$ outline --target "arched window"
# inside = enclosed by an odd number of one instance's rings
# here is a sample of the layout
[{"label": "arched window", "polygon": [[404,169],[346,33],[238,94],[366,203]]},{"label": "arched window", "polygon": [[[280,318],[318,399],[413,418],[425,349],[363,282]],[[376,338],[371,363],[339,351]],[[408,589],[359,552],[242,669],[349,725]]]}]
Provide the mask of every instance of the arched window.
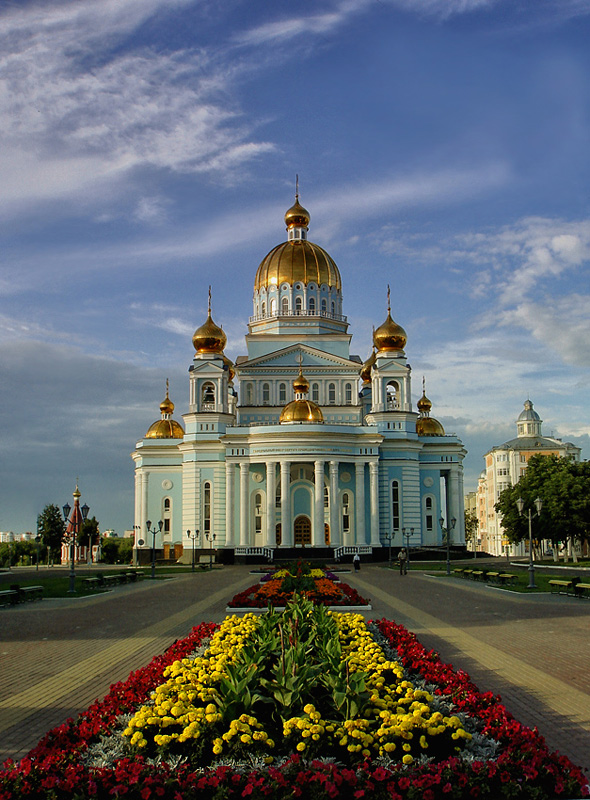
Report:
[{"label": "arched window", "polygon": [[400,501],[399,482],[394,480],[392,483],[392,530],[399,530],[400,526]]},{"label": "arched window", "polygon": [[324,508],[329,508],[329,490],[328,486],[324,486]]},{"label": "arched window", "polygon": [[391,410],[400,409],[399,396],[399,389],[398,384],[394,382],[389,382],[386,387],[387,397],[387,408]]},{"label": "arched window", "polygon": [[203,405],[211,405],[215,404],[215,386],[211,383],[205,383],[202,388],[202,401]]},{"label": "arched window", "polygon": [[326,313],[327,311],[327,301],[324,297],[321,302],[321,311],[322,313]]},{"label": "arched window", "polygon": [[328,389],[328,403],[332,405],[336,404],[336,388],[334,383],[330,383]]},{"label": "arched window", "polygon": [[255,534],[262,534],[262,496],[260,493],[256,493],[255,498]]},{"label": "arched window", "polygon": [[312,402],[319,403],[319,386],[317,383],[313,383],[311,387]]},{"label": "arched window", "polygon": [[261,305],[261,311],[263,318],[266,314],[266,304],[264,300]]},{"label": "arched window", "polygon": [[276,313],[277,303],[276,298],[272,298],[270,302],[270,315],[275,317]]},{"label": "arched window", "polygon": [[310,297],[308,303],[308,307],[310,314],[315,314],[315,309],[316,305],[314,297]]},{"label": "arched window", "polygon": [[262,389],[262,401],[263,405],[270,405],[270,388],[268,383],[264,383]]},{"label": "arched window", "polygon": [[247,383],[245,388],[246,402],[247,405],[252,405],[254,401],[253,396],[253,387],[251,383]]},{"label": "arched window", "polygon": [[301,314],[300,313],[302,309],[302,299],[299,295],[295,300],[295,309],[297,314]]},{"label": "arched window", "polygon": [[350,384],[346,384],[345,389],[345,404],[347,405],[351,405],[352,403],[352,385]]},{"label": "arched window", "polygon": [[170,498],[165,498],[164,501],[164,511],[169,511],[170,509],[171,503]]},{"label": "arched window", "polygon": [[350,528],[349,500],[349,495],[345,492],[342,496],[342,528],[344,533],[349,532]]},{"label": "arched window", "polygon": [[283,297],[281,301],[281,314],[286,315],[288,315],[289,306],[289,302],[287,297]]},{"label": "arched window", "polygon": [[209,482],[205,482],[203,486],[203,532],[206,534],[211,532],[211,485]]},{"label": "arched window", "polygon": [[331,303],[331,311],[332,315],[335,315],[335,304],[333,300]]},{"label": "arched window", "polygon": [[282,382],[279,386],[279,403],[286,403],[286,385]]}]

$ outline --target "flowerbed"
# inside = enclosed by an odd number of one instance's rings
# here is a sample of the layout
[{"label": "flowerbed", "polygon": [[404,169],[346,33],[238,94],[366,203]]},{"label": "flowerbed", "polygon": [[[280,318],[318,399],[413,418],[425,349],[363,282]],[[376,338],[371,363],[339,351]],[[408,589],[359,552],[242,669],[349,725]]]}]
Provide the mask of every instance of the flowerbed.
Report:
[{"label": "flowerbed", "polygon": [[359,615],[332,612],[300,599],[285,612],[227,618],[221,626],[202,625],[124,683],[113,686],[107,698],[45,736],[27,758],[0,771],[0,800],[41,796],[45,798],[164,798],[168,800],[247,798],[374,798],[378,800],[441,800],[445,798],[569,798],[589,795],[584,775],[564,757],[549,752],[542,738],[513,719],[494,695],[479,693],[466,674],[441,663],[436,653],[425,650],[408,630],[386,619],[368,626]]},{"label": "flowerbed", "polygon": [[315,603],[331,606],[367,606],[369,601],[362,597],[356,590],[345,583],[338,581],[335,576],[323,570],[311,568],[309,564],[300,561],[295,564],[268,574],[258,583],[235,595],[229,603],[229,608],[265,608],[269,605],[276,607],[285,607],[292,599],[295,593],[303,596]]}]

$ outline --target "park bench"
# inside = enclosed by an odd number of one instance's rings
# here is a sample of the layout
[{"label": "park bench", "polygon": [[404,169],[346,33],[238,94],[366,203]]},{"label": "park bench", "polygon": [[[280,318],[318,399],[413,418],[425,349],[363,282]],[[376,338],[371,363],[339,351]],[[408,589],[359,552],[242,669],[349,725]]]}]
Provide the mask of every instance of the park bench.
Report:
[{"label": "park bench", "polygon": [[463,575],[466,577],[471,577],[473,570],[469,569],[464,569],[463,571]]},{"label": "park bench", "polygon": [[102,575],[101,577],[102,585],[107,587],[117,585],[119,584],[120,580],[118,575]]},{"label": "park bench", "polygon": [[487,573],[487,578],[493,582],[497,582],[499,580],[500,572],[490,571],[488,572]]},{"label": "park bench", "polygon": [[518,576],[514,574],[506,573],[499,573],[498,577],[500,581],[501,585],[511,584],[515,582],[518,578]]},{"label": "park bench", "polygon": [[143,573],[139,572],[128,572],[124,573],[125,577],[128,582],[134,582],[144,577]]},{"label": "park bench", "polygon": [[471,573],[472,577],[474,580],[478,580],[483,579],[485,573],[481,570],[472,570]]},{"label": "park bench", "polygon": [[453,573],[455,573],[460,576],[462,576],[464,572],[464,569],[462,568],[455,568],[454,570],[453,568]]},{"label": "park bench", "polygon": [[579,582],[574,585],[574,591],[576,597],[587,597],[590,596],[585,593],[590,590],[590,584],[586,583]]},{"label": "park bench", "polygon": [[99,577],[86,577],[82,579],[82,584],[84,589],[100,588],[101,582]]},{"label": "park bench", "polygon": [[19,595],[18,591],[12,589],[0,591],[0,605],[13,605],[17,604],[19,599]]},{"label": "park bench", "polygon": [[21,587],[19,590],[19,600],[28,601],[41,600],[43,596],[44,586],[28,586],[26,587]]},{"label": "park bench", "polygon": [[552,593],[554,590],[559,593],[564,589],[565,589],[567,595],[572,586],[572,581],[570,580],[553,579],[548,581],[549,585],[553,588],[551,588]]}]

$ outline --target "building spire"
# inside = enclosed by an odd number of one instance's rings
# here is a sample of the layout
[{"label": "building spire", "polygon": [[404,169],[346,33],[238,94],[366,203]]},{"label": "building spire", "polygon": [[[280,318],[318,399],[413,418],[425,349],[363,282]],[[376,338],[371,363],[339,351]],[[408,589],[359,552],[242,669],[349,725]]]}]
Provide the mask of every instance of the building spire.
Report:
[{"label": "building spire", "polygon": [[388,313],[390,316],[391,312],[390,293],[390,286],[388,283],[387,288],[387,303]]},{"label": "building spire", "polygon": [[211,285],[209,285],[208,292],[208,316],[211,316]]},{"label": "building spire", "polygon": [[296,201],[297,203],[299,199],[299,177],[297,173],[296,175],[296,191],[295,195]]}]

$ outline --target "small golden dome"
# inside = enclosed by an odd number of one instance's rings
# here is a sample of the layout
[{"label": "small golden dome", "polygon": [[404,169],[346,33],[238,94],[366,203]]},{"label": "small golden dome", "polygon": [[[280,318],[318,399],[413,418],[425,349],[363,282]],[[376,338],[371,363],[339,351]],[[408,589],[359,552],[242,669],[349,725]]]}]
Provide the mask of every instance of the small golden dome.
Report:
[{"label": "small golden dome", "polygon": [[293,387],[294,391],[306,394],[309,392],[309,382],[302,372],[300,367],[300,371],[293,383]]},{"label": "small golden dome", "polygon": [[162,419],[153,423],[147,431],[145,438],[150,439],[182,439],[184,436],[184,430],[180,424],[176,421],[171,419]]},{"label": "small golden dome", "polygon": [[209,286],[208,315],[204,324],[195,331],[192,341],[197,353],[222,353],[227,343],[227,338],[221,327],[218,326],[213,322],[211,314],[211,286]]},{"label": "small golden dome", "polygon": [[160,405],[160,410],[162,414],[167,414],[171,415],[174,411],[175,406],[168,396],[168,391],[166,397]]},{"label": "small golden dome", "polygon": [[363,364],[360,371],[360,377],[364,383],[369,383],[371,380],[371,370],[376,360],[375,350],[373,349],[369,357]]},{"label": "small golden dome", "polygon": [[289,208],[285,214],[285,223],[288,229],[295,227],[308,227],[310,219],[310,214],[304,207],[299,204],[298,195],[296,195],[296,203],[290,208]]},{"label": "small golden dome", "polygon": [[420,412],[424,412],[425,411],[430,412],[432,405],[431,401],[426,396],[424,391],[422,396],[417,403],[417,407]]},{"label": "small golden dome", "polygon": [[294,400],[287,404],[283,409],[280,416],[280,423],[323,423],[323,415],[321,409],[313,402],[306,399]]},{"label": "small golden dome", "polygon": [[419,418],[416,422],[416,431],[419,436],[444,436],[445,434],[442,424],[434,418],[429,416]]},{"label": "small golden dome", "polygon": [[407,335],[404,329],[391,318],[390,311],[385,322],[374,331],[373,340],[375,346],[379,352],[388,351],[398,351],[403,350],[407,341]]}]

